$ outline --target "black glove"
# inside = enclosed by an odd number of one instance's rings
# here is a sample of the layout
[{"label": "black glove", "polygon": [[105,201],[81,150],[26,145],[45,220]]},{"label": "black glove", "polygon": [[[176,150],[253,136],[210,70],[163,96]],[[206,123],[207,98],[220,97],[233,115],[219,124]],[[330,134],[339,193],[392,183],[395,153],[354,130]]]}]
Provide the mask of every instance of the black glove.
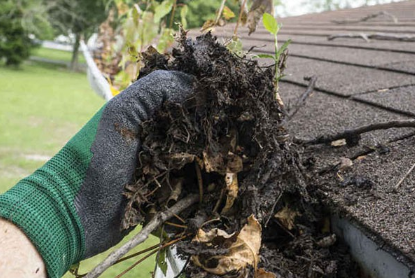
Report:
[{"label": "black glove", "polygon": [[136,166],[137,152],[140,148],[138,136],[141,122],[148,120],[165,101],[182,102],[193,92],[194,78],[183,73],[170,71],[155,71],[136,82],[110,101],[69,141],[65,147],[46,164],[0,197],[0,216],[14,223],[22,229],[36,246],[46,265],[50,278],[61,277],[72,264],[106,250],[119,242],[125,234],[121,228],[122,220],[127,202],[123,194],[124,186],[131,183]]}]

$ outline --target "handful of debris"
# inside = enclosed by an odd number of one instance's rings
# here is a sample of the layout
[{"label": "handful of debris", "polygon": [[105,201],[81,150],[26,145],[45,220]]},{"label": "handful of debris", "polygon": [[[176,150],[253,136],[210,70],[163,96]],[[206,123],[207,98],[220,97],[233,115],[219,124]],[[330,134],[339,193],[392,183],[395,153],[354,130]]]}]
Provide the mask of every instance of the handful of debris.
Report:
[{"label": "handful of debris", "polygon": [[196,77],[197,82],[194,95],[181,104],[166,103],[153,119],[142,124],[140,138],[143,149],[137,154],[139,163],[136,173],[136,183],[127,186],[125,194],[129,200],[123,224],[125,229],[148,222],[158,212],[166,210],[190,194],[198,194],[199,202],[163,224],[163,230],[182,240],[178,243],[179,253],[192,258],[183,273],[186,277],[327,277],[349,277],[336,275],[339,262],[329,249],[336,242],[324,223],[324,215],[306,184],[299,157],[284,125],[283,108],[275,98],[272,68],[261,68],[256,61],[233,55],[209,33],[191,41],[183,31],[178,38],[179,48],[173,49],[171,56],[163,55],[152,49],[143,54],[145,66],[140,73],[140,78],[158,69],[181,71]]}]

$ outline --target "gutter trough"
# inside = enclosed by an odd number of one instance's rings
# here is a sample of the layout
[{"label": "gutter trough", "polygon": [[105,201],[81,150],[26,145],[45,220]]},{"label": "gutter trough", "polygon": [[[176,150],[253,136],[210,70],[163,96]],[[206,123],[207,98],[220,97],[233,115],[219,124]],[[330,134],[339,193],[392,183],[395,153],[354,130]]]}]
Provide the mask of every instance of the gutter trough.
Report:
[{"label": "gutter trough", "polygon": [[349,247],[349,251],[353,258],[360,266],[363,273],[361,273],[361,277],[366,278],[414,278],[415,274],[407,265],[397,260],[395,256],[389,252],[384,247],[379,245],[365,234],[362,230],[349,220],[334,213],[331,217],[331,222],[333,233]]}]

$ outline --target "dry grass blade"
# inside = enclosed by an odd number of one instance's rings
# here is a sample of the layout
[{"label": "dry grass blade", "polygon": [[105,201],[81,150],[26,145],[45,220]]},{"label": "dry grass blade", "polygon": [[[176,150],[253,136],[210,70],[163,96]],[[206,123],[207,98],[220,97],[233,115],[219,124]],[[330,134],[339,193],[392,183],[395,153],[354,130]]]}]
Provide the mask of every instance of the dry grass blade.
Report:
[{"label": "dry grass blade", "polygon": [[123,276],[131,270],[136,266],[142,262],[146,259],[158,252],[160,250],[156,249],[158,250],[155,250],[148,254],[142,258],[140,259],[136,262],[121,273],[114,278],[119,278]]},{"label": "dry grass blade", "polygon": [[396,191],[404,181],[415,168],[415,162],[411,167],[399,181],[395,186],[394,189]]},{"label": "dry grass blade", "polygon": [[179,238],[178,238],[167,243],[161,246],[147,255],[140,259],[121,273],[114,278],[120,278],[146,259],[158,252],[180,241],[187,237],[188,236],[183,236]]},{"label": "dry grass blade", "polygon": [[311,76],[313,77],[307,78],[304,79],[309,81],[309,84],[306,90],[298,99],[292,110],[289,112],[288,116],[288,120],[292,119],[300,109],[301,107],[305,105],[307,99],[313,92],[316,84],[317,78],[316,76]]}]

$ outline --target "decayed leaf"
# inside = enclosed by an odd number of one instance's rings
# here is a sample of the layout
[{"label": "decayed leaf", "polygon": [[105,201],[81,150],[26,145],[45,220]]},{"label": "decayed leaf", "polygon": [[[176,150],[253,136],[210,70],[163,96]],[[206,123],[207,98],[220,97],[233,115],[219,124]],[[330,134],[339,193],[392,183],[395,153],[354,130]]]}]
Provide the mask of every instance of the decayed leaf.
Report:
[{"label": "decayed leaf", "polygon": [[[229,152],[226,158],[224,159],[220,153],[213,154],[208,151],[203,151],[203,167],[207,173],[214,172],[225,175],[225,181],[227,193],[227,198],[226,203],[221,213],[226,213],[232,207],[235,200],[237,198],[239,186],[238,185],[237,173],[243,170],[243,162],[241,157],[231,152]],[[225,166],[225,159],[227,161]]]},{"label": "decayed leaf", "polygon": [[211,30],[215,25],[215,20],[212,20],[210,19],[206,21],[201,28],[200,31],[203,32]]},{"label": "decayed leaf", "polygon": [[242,171],[243,169],[243,162],[241,157],[230,152],[228,154],[227,161],[228,159],[227,166],[227,172],[230,173],[238,173]]},{"label": "decayed leaf", "polygon": [[332,234],[332,235],[325,237],[315,243],[319,246],[325,248],[332,246],[336,241],[337,239],[335,234]]},{"label": "decayed leaf", "polygon": [[195,159],[196,158],[195,155],[190,154],[186,153],[175,153],[171,155],[170,154],[169,158],[171,161],[172,167],[176,169],[181,169],[186,165],[193,162]]},{"label": "decayed leaf", "polygon": [[237,174],[235,173],[226,173],[225,178],[227,193],[227,197],[225,207],[223,208],[222,213],[225,213],[230,210],[231,206],[232,207],[235,200],[237,198],[239,186],[238,187]]},{"label": "decayed leaf", "polygon": [[167,206],[170,207],[174,205],[177,201],[182,191],[184,178],[179,178],[177,179],[172,180],[172,190],[170,195],[167,201]]},{"label": "decayed leaf", "polygon": [[358,161],[362,161],[366,159],[368,157],[365,155],[361,155],[363,156],[359,156],[355,159]]},{"label": "decayed leaf", "polygon": [[[204,243],[213,247],[224,247],[229,249],[228,254],[222,255],[212,256],[208,258],[200,256],[192,256],[191,258],[194,264],[202,268],[208,272],[217,275],[224,275],[231,272],[239,272],[244,270],[248,266],[252,266],[256,269],[259,259],[259,251],[261,244],[261,226],[254,216],[252,215],[248,218],[248,222],[238,234],[228,234],[224,231],[216,228],[208,232],[204,232],[201,228],[193,241]],[[262,278],[271,278],[266,276]]]},{"label": "decayed leaf", "polygon": [[341,157],[340,160],[339,171],[341,172],[346,170],[352,167],[353,165],[353,161],[350,159],[345,157]]},{"label": "decayed leaf", "polygon": [[215,228],[211,230],[207,232],[206,232],[201,229],[199,229],[195,237],[192,241],[204,243],[207,243],[208,246],[211,246],[213,243],[213,239],[215,242],[215,244],[224,244],[224,242],[228,240],[231,241],[235,241],[234,236],[238,237],[236,233],[229,234],[225,231],[217,228]]},{"label": "decayed leaf", "polygon": [[[240,10],[242,10],[241,20],[241,24],[244,26],[247,22],[248,11],[247,2],[248,1],[240,0],[239,0]],[[242,6],[243,5],[245,6]]]},{"label": "decayed leaf", "polygon": [[255,276],[257,278],[276,278],[276,275],[273,273],[267,271],[262,268],[259,268]]},{"label": "decayed leaf", "polygon": [[338,147],[346,145],[346,140],[344,139],[338,139],[340,140],[333,141],[331,142],[331,146]]},{"label": "decayed leaf", "polygon": [[227,198],[226,203],[221,213],[226,213],[232,207],[234,202],[237,197],[239,188],[237,174],[243,170],[243,162],[241,157],[230,152],[229,151],[227,158],[227,162],[225,179],[227,194]]},{"label": "decayed leaf", "polygon": [[215,155],[207,151],[203,151],[203,159],[205,171],[208,173],[212,172],[216,172],[221,174],[225,174],[225,167],[222,155],[219,152]]},{"label": "decayed leaf", "polygon": [[247,19],[249,31],[249,35],[250,34],[256,30],[256,27],[260,19],[265,12],[272,14],[273,14],[273,0],[254,0],[250,9],[248,13]]},{"label": "decayed leaf", "polygon": [[223,17],[227,20],[234,18],[235,16],[234,12],[228,7],[226,6],[224,6],[223,13],[222,12]]},{"label": "decayed leaf", "polygon": [[286,206],[276,214],[275,214],[274,218],[275,216],[281,223],[281,224],[289,230],[291,230],[293,229],[295,225],[294,223],[296,216],[300,216],[301,214],[297,211],[295,211],[291,209],[287,206]]}]

